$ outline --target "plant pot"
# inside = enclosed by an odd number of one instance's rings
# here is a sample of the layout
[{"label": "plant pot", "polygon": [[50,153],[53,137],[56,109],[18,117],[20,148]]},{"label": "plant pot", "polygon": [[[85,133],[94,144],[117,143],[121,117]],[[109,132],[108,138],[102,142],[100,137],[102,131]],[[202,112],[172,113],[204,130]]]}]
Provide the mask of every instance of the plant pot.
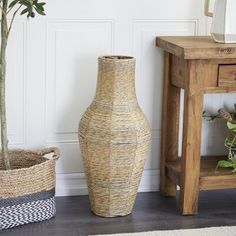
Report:
[{"label": "plant pot", "polygon": [[135,90],[135,59],[131,57],[121,56],[106,56],[98,58],[99,66],[97,88],[95,98],[85,113],[80,121],[79,128],[79,139],[88,185],[91,209],[95,214],[106,217],[124,216],[131,213],[134,205],[147,154],[150,141],[150,128],[147,120],[144,114],[141,110],[137,102]]},{"label": "plant pot", "polygon": [[[60,155],[59,150],[53,147],[44,149],[38,152],[27,151],[23,150],[14,150],[10,151],[11,163],[11,170],[3,170],[3,164],[0,158],[0,230],[6,229],[25,224],[42,221],[50,218],[54,216],[56,212],[55,203],[55,164]],[[53,157],[49,159],[43,156],[51,153],[53,153]]]}]

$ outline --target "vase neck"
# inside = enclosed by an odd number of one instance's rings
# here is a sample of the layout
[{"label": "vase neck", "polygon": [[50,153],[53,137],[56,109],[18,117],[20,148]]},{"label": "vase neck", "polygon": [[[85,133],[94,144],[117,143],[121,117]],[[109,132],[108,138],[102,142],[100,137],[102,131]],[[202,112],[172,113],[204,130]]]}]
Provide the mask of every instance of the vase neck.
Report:
[{"label": "vase neck", "polygon": [[113,104],[131,103],[136,101],[135,84],[135,59],[131,57],[106,56],[108,57],[101,57],[98,59],[99,63],[98,67],[98,78],[95,99],[96,102],[108,104],[112,103]]}]

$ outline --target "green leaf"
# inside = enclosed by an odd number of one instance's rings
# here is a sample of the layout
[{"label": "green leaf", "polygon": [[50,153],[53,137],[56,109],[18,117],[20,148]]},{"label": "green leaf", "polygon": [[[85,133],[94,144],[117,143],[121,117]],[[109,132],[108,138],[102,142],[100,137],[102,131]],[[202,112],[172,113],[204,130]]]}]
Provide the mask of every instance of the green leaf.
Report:
[{"label": "green leaf", "polygon": [[39,9],[40,8],[35,8],[35,10],[36,10],[38,14],[42,15],[46,15],[43,10]]},{"label": "green leaf", "polygon": [[39,14],[44,15],[45,15],[44,10],[44,5],[47,3],[42,2],[40,3],[35,3],[34,5],[35,9]]},{"label": "green leaf", "polygon": [[11,8],[15,6],[19,1],[20,0],[15,0],[11,2],[8,7]]},{"label": "green leaf", "polygon": [[233,164],[235,167],[236,169],[236,157],[233,157],[231,160]]},{"label": "green leaf", "polygon": [[223,160],[222,160],[218,162],[217,166],[222,168],[226,168],[233,167],[233,164],[231,162]]},{"label": "green leaf", "polygon": [[40,2],[42,3],[35,3],[34,5],[38,7],[42,7],[47,3],[43,2]]},{"label": "green leaf", "polygon": [[34,17],[36,12],[41,15],[46,15],[44,11],[44,5],[47,3],[43,2],[39,2],[39,0],[14,0],[10,3],[9,8],[10,8],[14,7],[17,3],[22,5],[25,6],[23,10],[22,10],[20,14],[23,15],[27,14],[27,17]]},{"label": "green leaf", "polygon": [[236,172],[236,158],[234,157],[229,160],[232,162],[233,166],[233,172]]},{"label": "green leaf", "polygon": [[36,5],[35,4],[35,9],[37,9],[41,11],[44,11],[44,7]]},{"label": "green leaf", "polygon": [[236,165],[233,165],[232,169],[233,167],[233,172],[236,172]]},{"label": "green leaf", "polygon": [[32,7],[33,3],[32,1],[26,0],[20,0],[20,3],[28,7]]},{"label": "green leaf", "polygon": [[27,8],[25,8],[20,14],[20,15],[24,15],[24,14],[28,13],[29,9]]},{"label": "green leaf", "polygon": [[232,131],[232,132],[236,132],[236,124],[234,124],[228,121],[227,124],[228,129]]}]

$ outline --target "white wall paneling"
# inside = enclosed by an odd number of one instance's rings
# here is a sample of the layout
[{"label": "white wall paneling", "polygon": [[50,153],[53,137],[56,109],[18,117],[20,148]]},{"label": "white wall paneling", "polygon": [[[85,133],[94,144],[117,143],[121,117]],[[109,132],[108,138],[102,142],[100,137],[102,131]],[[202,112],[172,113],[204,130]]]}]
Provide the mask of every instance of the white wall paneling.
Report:
[{"label": "white wall paneling", "polygon": [[66,154],[67,158],[61,160],[58,165],[58,173],[82,172],[83,168],[77,141],[78,137],[77,132],[78,122],[88,105],[92,100],[95,92],[97,72],[97,55],[110,54],[113,52],[113,32],[114,24],[112,20],[83,20],[71,21],[63,20],[61,21],[51,21],[47,22],[46,66],[46,112],[45,116],[46,126],[46,140],[47,144],[57,144],[61,147],[62,152]]},{"label": "white wall paneling", "polygon": [[9,47],[7,57],[7,61],[9,61],[9,64],[7,64],[7,75],[10,80],[7,80],[6,90],[7,98],[7,116],[9,127],[8,125],[9,141],[11,146],[24,146],[25,142],[26,105],[26,92],[25,88],[26,80],[26,72],[25,74],[26,66],[26,26],[24,21],[19,20],[15,22],[15,23],[12,29],[12,33],[9,39]]},{"label": "white wall paneling", "polygon": [[59,21],[47,23],[47,49],[46,66],[46,113],[47,137],[47,142],[70,141],[77,140],[77,128],[78,120],[82,115],[86,108],[93,98],[96,86],[97,66],[97,55],[108,54],[112,53],[113,49],[113,22],[100,20],[87,21]]},{"label": "white wall paneling", "polygon": [[[204,15],[204,0],[197,1],[191,0],[172,1],[150,0],[144,1],[128,0],[123,3],[117,0],[84,1],[80,0],[60,1],[50,0],[47,4],[45,17],[38,16],[34,19],[27,20],[21,17],[17,18],[10,41],[8,53],[7,92],[9,129],[11,146],[37,149],[44,146],[58,146],[62,152],[62,156],[57,165],[57,195],[64,195],[87,194],[86,184],[77,136],[78,121],[91,102],[95,93],[97,74],[97,57],[106,54],[125,54],[135,56],[137,60],[136,75],[136,85],[138,101],[149,119],[152,130],[152,143],[139,191],[154,191],[159,189],[160,130],[161,124],[162,89],[163,65],[162,51],[155,46],[155,37],[159,35],[191,35],[206,34],[209,30],[210,21]],[[203,127],[203,144],[202,153],[224,152],[222,134],[224,128],[222,124],[217,122],[211,124],[204,122]],[[232,103],[233,95],[207,95],[205,101],[205,109],[216,110],[222,105]]]},{"label": "white wall paneling", "polygon": [[151,125],[153,136],[151,151],[146,164],[146,169],[158,169],[159,167],[160,140],[161,118],[162,84],[163,72],[162,51],[155,46],[155,37],[169,35],[171,31],[171,35],[198,35],[198,19],[194,20],[135,20],[133,23],[133,54],[137,59],[136,82],[137,95],[140,104],[144,111],[147,115]]}]

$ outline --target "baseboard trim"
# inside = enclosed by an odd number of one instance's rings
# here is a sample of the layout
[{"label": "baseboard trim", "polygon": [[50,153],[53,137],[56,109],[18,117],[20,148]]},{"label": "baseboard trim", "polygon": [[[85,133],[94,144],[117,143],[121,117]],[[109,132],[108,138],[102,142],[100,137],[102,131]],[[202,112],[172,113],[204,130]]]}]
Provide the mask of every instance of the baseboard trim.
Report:
[{"label": "baseboard trim", "polygon": [[[87,195],[88,193],[87,185],[86,180],[84,173],[73,173],[71,174],[57,174],[56,189],[56,196],[68,196],[83,195]],[[143,174],[139,188],[138,192],[151,192],[158,191],[159,189],[159,177],[160,175],[159,170],[145,170]]]}]

